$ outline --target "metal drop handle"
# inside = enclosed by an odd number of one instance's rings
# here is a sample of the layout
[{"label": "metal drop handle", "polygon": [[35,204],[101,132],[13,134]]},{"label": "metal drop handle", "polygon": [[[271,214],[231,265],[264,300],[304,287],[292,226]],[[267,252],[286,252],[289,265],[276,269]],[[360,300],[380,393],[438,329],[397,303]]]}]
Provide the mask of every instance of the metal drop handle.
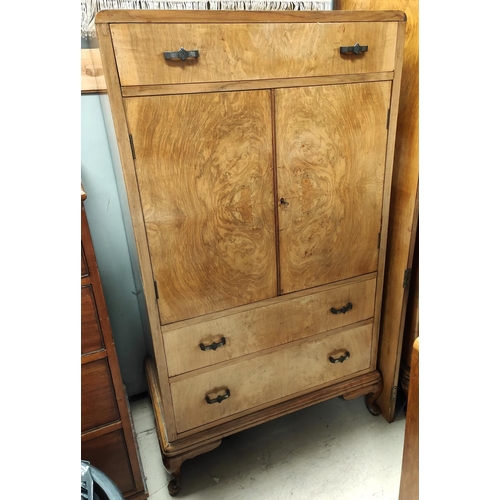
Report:
[{"label": "metal drop handle", "polygon": [[353,306],[354,305],[350,302],[349,301],[346,305],[339,309],[337,309],[333,307],[329,311],[333,314],[340,314],[340,313],[344,314],[349,311],[352,310]]},{"label": "metal drop handle", "polygon": [[187,50],[182,47],[177,51],[175,52],[168,52],[168,51],[163,53],[166,60],[173,60],[178,59],[182,61],[184,61],[189,58],[198,58],[199,56],[199,51],[197,50]]},{"label": "metal drop handle", "polygon": [[220,341],[218,342],[213,341],[211,344],[207,345],[200,343],[199,346],[202,351],[214,350],[214,351],[218,348],[223,346],[227,343],[225,337],[222,337]]},{"label": "metal drop handle", "polygon": [[340,52],[341,54],[352,53],[356,55],[359,55],[360,53],[367,52],[368,50],[368,46],[362,46],[358,44],[360,43],[357,43],[353,46],[341,46],[340,48]]},{"label": "metal drop handle", "polygon": [[206,402],[209,404],[220,403],[224,400],[229,398],[230,396],[230,390],[228,389],[226,389],[225,394],[221,395],[219,395],[215,398],[211,399],[208,395],[206,396],[205,397]]},{"label": "metal drop handle", "polygon": [[337,358],[333,358],[332,356],[329,356],[329,361],[334,364],[338,363],[342,363],[351,357],[349,351],[346,351],[345,355],[343,355]]}]

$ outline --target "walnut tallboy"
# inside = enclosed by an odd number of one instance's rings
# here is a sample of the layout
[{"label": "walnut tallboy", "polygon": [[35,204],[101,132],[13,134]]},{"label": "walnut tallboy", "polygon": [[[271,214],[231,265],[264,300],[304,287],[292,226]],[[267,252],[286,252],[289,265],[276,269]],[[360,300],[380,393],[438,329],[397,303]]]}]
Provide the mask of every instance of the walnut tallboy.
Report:
[{"label": "walnut tallboy", "polygon": [[154,358],[146,361],[147,372],[165,466],[174,475],[168,489],[173,496],[181,487],[181,462],[216,447],[225,436],[339,395],[347,399],[367,395],[367,406],[374,415],[380,411],[374,403],[383,386],[377,367],[378,344],[394,148],[404,44],[405,15],[398,11],[345,12],[137,11],[101,11],[95,20],[121,161],[120,173],[124,180],[152,334]]}]

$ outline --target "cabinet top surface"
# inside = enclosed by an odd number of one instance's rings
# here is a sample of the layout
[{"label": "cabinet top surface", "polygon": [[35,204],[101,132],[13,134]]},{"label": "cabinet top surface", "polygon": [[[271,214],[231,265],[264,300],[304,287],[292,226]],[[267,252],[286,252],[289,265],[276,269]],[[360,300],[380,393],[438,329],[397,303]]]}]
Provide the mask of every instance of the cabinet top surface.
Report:
[{"label": "cabinet top surface", "polygon": [[323,22],[327,23],[336,22],[406,22],[406,16],[404,12],[396,10],[376,11],[250,11],[208,11],[202,10],[198,11],[178,10],[103,10],[97,13],[95,20],[96,24],[118,23],[243,23],[314,23]]}]

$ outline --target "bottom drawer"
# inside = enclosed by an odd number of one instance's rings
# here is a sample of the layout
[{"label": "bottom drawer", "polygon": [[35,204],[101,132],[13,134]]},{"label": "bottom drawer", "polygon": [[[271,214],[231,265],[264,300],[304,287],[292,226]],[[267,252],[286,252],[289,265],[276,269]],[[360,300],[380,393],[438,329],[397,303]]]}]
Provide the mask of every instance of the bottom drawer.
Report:
[{"label": "bottom drawer", "polygon": [[124,495],[128,493],[136,490],[136,488],[125,438],[122,429],[117,430],[101,436],[86,440],[81,442],[81,459],[88,461],[94,466],[99,469],[113,481]]},{"label": "bottom drawer", "polygon": [[205,369],[182,376],[171,379],[171,388],[176,426],[179,433],[231,416],[243,411],[263,405],[354,374],[370,367],[372,323],[370,323],[337,333],[327,332],[307,341],[301,341],[260,355],[250,356],[209,371]]}]

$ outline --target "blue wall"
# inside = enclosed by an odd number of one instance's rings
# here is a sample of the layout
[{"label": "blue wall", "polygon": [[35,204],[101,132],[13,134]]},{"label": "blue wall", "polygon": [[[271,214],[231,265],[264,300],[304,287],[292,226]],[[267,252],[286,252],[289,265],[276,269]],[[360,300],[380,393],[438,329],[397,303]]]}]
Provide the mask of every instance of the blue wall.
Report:
[{"label": "blue wall", "polygon": [[144,317],[140,279],[134,272],[133,264],[136,259],[133,246],[130,251],[127,241],[127,218],[126,207],[122,209],[118,192],[114,169],[114,163],[118,162],[116,143],[107,118],[109,104],[107,95],[90,94],[81,96],[81,175],[83,184],[88,196],[84,203],[87,215],[115,342],[118,357],[123,380],[129,396],[135,395],[148,390],[143,365],[149,343],[147,323]]}]

